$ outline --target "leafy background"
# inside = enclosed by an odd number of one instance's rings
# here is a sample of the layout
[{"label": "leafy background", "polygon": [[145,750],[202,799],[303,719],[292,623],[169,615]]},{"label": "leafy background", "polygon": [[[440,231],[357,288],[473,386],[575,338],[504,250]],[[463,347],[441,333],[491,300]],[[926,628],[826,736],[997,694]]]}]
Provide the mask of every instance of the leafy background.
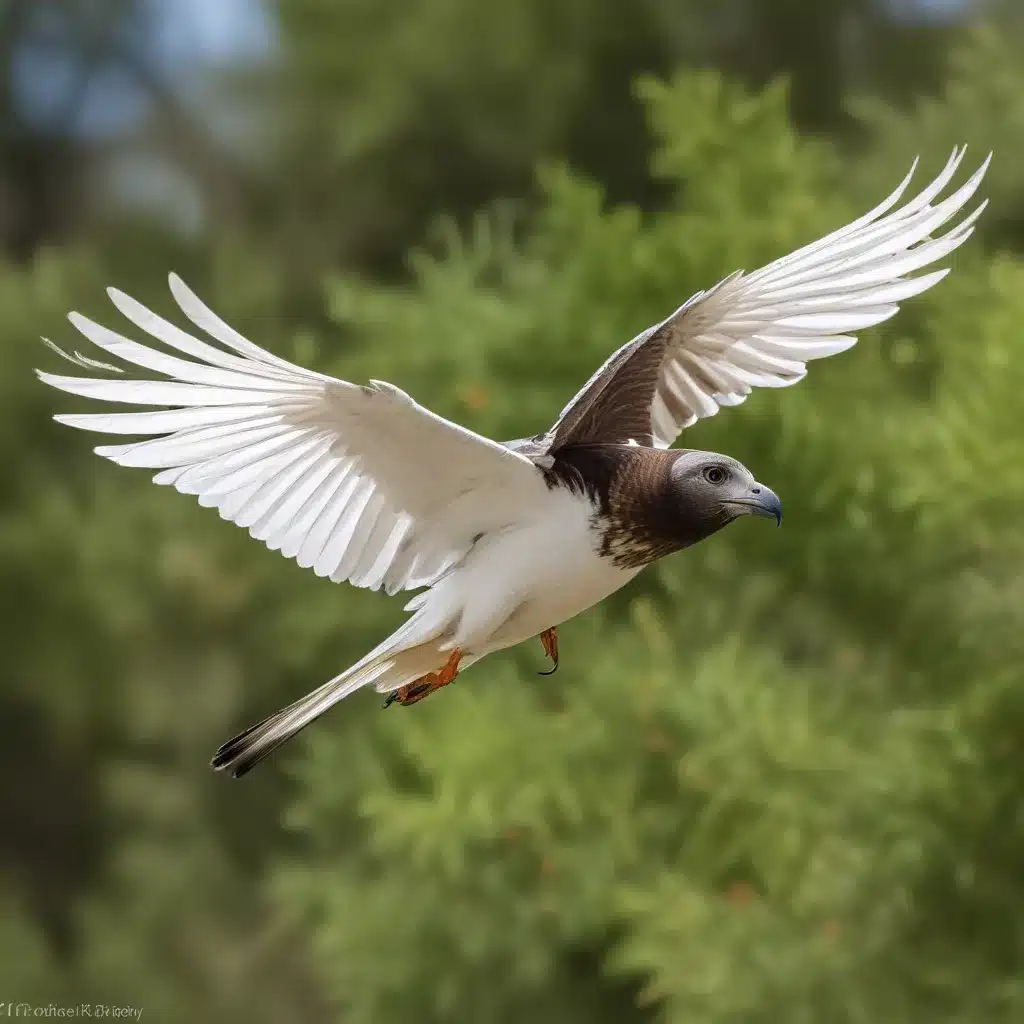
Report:
[{"label": "leafy background", "polygon": [[[463,0],[225,0],[223,6],[129,0],[7,0],[0,8],[0,472],[0,998],[37,1004],[120,1003],[163,1020],[642,1024],[1008,1024],[1024,1019],[1024,530],[1024,358],[1024,69],[1019,5],[904,0],[526,0],[494,6]],[[163,275],[175,268],[230,322],[277,352],[351,379],[389,378],[435,409],[498,438],[542,428],[609,350],[735,267],[756,267],[855,216],[889,192],[918,152],[929,175],[960,141],[997,156],[985,188],[993,203],[948,280],[789,392],[763,394],[688,433],[687,444],[735,454],[785,497],[785,529],[747,522],[663,564],[563,630],[560,674],[542,681],[540,644],[494,656],[445,694],[407,713],[357,696],[240,784],[210,773],[206,759],[222,739],[340,670],[400,620],[396,602],[315,579],[186,499],[89,455],[88,438],[51,423],[69,404],[37,384],[31,368],[53,362],[35,337],[73,340],[62,315],[71,307],[116,324],[102,291],[109,282],[170,313]]]}]

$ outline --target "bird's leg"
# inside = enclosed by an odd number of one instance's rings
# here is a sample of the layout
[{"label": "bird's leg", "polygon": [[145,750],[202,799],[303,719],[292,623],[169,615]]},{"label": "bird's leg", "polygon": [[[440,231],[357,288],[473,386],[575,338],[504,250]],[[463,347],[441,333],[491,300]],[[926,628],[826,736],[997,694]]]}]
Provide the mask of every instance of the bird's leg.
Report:
[{"label": "bird's leg", "polygon": [[546,654],[553,661],[553,666],[549,671],[538,673],[541,675],[551,675],[557,670],[559,662],[557,627],[551,627],[540,634],[540,638]]},{"label": "bird's leg", "polygon": [[453,682],[457,675],[462,654],[457,647],[452,652],[443,668],[438,672],[428,673],[409,683],[398,688],[389,695],[384,705],[385,708],[395,701],[404,706],[409,706],[418,702],[437,690]]}]

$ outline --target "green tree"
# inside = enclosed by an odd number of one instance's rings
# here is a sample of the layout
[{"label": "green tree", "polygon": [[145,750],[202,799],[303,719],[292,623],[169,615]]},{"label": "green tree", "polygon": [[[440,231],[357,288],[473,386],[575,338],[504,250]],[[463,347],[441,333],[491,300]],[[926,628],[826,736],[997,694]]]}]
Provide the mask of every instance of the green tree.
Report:
[{"label": "green tree", "polygon": [[404,0],[383,5],[370,0],[278,0],[284,43],[277,90],[282,146],[290,165],[288,202],[275,201],[277,230],[293,232],[312,221],[316,246],[310,253],[395,276],[401,256],[441,211],[465,225],[479,207],[497,197],[538,198],[533,185],[537,162],[561,157],[605,187],[611,199],[661,209],[665,196],[649,166],[651,141],[642,106],[631,95],[632,83],[642,75],[668,76],[679,64],[722,67],[741,80],[762,85],[783,74],[792,80],[792,110],[801,129],[832,133],[850,127],[843,100],[853,88],[898,99],[941,82],[944,56],[972,11],[967,7],[942,25],[897,14],[893,4],[872,0],[702,0],[633,0],[527,0],[494,6],[466,0]]}]

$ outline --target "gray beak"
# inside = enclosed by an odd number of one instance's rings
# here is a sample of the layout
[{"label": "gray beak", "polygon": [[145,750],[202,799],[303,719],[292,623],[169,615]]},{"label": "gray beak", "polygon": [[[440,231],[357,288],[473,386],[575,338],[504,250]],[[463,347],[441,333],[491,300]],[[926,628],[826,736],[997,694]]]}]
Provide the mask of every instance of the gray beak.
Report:
[{"label": "gray beak", "polygon": [[776,519],[777,526],[781,526],[782,516],[782,502],[773,490],[759,483],[755,482],[748,491],[748,495],[742,498],[733,499],[728,503],[742,507],[744,514],[749,514]]}]

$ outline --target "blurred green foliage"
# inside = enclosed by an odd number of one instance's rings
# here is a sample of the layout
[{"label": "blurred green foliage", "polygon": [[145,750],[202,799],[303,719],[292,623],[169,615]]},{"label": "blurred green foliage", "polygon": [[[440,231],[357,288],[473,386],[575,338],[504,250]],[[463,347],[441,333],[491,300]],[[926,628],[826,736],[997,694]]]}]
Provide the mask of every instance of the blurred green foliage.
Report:
[{"label": "blurred green foliage", "polygon": [[[0,698],[0,998],[35,1003],[131,1003],[162,1019],[195,1021],[502,1022],[721,1024],[1009,1024],[1023,1019],[1024,553],[1022,178],[1024,78],[1014,20],[956,35],[945,78],[922,100],[896,104],[870,75],[826,134],[805,135],[808,68],[764,88],[721,22],[693,3],[694,54],[673,43],[665,6],[534,2],[491,11],[453,0],[383,5],[291,0],[282,7],[283,64],[270,75],[269,145],[241,182],[235,221],[212,209],[202,237],[184,241],[155,224],[99,222],[0,267],[0,596],[5,666]],[[317,580],[189,501],[88,454],[88,439],[50,422],[61,403],[34,380],[40,331],[67,343],[63,312],[74,307],[114,324],[101,289],[110,282],[169,312],[162,275],[173,266],[232,324],[280,353],[350,379],[389,378],[441,413],[497,438],[540,430],[611,349],[735,267],[753,268],[839,225],[888,193],[920,151],[926,177],[961,139],[997,156],[986,191],[995,200],[946,281],[792,390],[764,393],[687,433],[685,444],[732,453],[784,496],[785,529],[748,521],[665,563],[563,630],[560,674],[539,681],[540,644],[496,656],[417,710],[380,713],[371,695],[356,696],[243,782],[232,784],[205,766],[218,742],[352,662],[400,620],[398,601]],[[624,39],[662,44],[651,64],[623,58],[605,78],[600,61]],[[598,148],[578,148],[582,124],[602,123]],[[724,5],[752,32],[759,5]],[[390,263],[397,243],[413,249],[401,278]],[[731,70],[671,70],[685,58]]]}]

